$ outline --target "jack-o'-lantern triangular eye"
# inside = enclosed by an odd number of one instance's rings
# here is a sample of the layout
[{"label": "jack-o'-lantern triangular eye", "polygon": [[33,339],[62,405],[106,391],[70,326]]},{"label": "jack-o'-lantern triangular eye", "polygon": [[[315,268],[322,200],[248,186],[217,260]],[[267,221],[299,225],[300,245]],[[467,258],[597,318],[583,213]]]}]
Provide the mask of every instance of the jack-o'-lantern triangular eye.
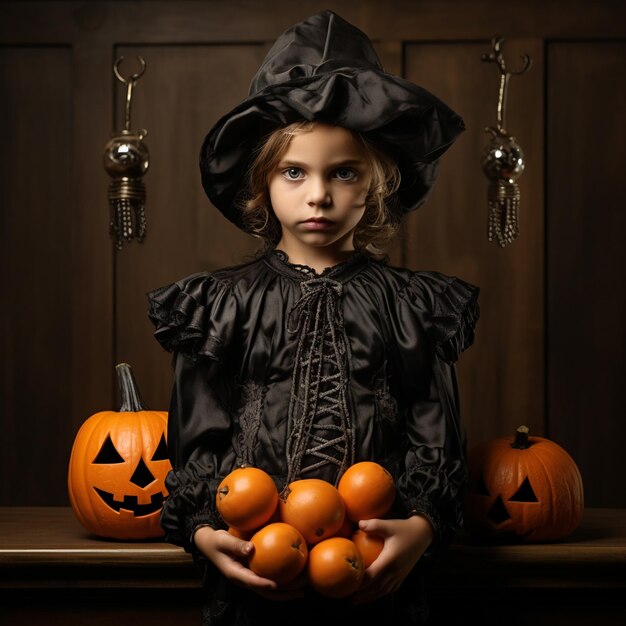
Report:
[{"label": "jack-o'-lantern triangular eye", "polygon": [[488,512],[488,517],[497,525],[511,519],[509,514],[506,508],[503,503],[502,499],[499,494],[490,508]]},{"label": "jack-o'-lantern triangular eye", "polygon": [[112,464],[123,463],[126,462],[116,449],[109,434],[93,462],[95,464]]},{"label": "jack-o'-lantern triangular eye", "polygon": [[152,457],[152,461],[168,460],[168,452],[164,434],[162,434],[159,443],[155,452]]},{"label": "jack-o'-lantern triangular eye", "polygon": [[519,488],[511,498],[509,498],[509,501],[524,502],[538,502],[538,499],[527,477],[526,477]]}]

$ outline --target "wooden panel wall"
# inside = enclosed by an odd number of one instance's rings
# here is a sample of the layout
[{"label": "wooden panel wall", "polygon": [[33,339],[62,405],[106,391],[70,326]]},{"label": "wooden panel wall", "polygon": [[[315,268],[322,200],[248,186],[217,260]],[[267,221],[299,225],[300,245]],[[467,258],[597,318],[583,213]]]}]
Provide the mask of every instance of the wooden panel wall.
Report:
[{"label": "wooden panel wall", "polygon": [[[2,286],[2,319],[0,375],[2,382],[2,470],[0,474],[0,490],[5,500],[25,505],[33,494],[29,488],[44,479],[48,487],[35,494],[42,503],[53,504],[61,491],[51,485],[64,481],[67,448],[50,439],[50,432],[70,417],[72,400],[69,392],[72,376],[71,358],[68,352],[74,308],[72,281],[73,258],[67,235],[73,221],[75,205],[72,193],[71,160],[72,124],[71,109],[71,49],[62,46],[36,48],[7,47],[0,50],[0,82],[4,91],[0,103],[0,135],[3,145],[0,151],[0,225],[0,278]],[[48,436],[33,435],[40,427]]]},{"label": "wooden panel wall", "polygon": [[547,395],[549,436],[560,439],[568,450],[574,450],[591,500],[611,506],[624,506],[623,471],[618,465],[626,435],[624,408],[626,299],[624,285],[626,217],[623,185],[626,145],[626,81],[626,42],[597,42],[575,41],[549,44],[548,53],[548,171],[551,183],[548,188],[547,293],[548,328]]},{"label": "wooden panel wall", "polygon": [[135,91],[137,99],[132,115],[149,133],[145,140],[152,155],[150,168],[144,179],[149,195],[146,208],[149,233],[142,245],[128,245],[115,257],[116,315],[115,352],[117,360],[132,363],[146,399],[152,407],[167,410],[171,385],[170,358],[153,338],[153,327],[146,316],[148,291],[172,282],[202,269],[211,269],[238,262],[241,256],[254,250],[254,240],[242,233],[210,205],[201,186],[198,164],[200,145],[209,129],[225,111],[233,107],[246,95],[249,79],[262,60],[265,50],[260,44],[157,46],[120,47],[116,54],[130,61],[140,54],[150,65]]},{"label": "wooden panel wall", "polygon": [[458,369],[462,381],[461,400],[470,442],[477,442],[494,436],[512,434],[520,424],[527,424],[533,433],[542,433],[544,424],[543,381],[544,346],[543,341],[543,228],[544,214],[543,191],[543,65],[541,40],[520,39],[504,45],[505,58],[517,61],[521,54],[529,54],[535,61],[533,72],[510,79],[506,127],[516,136],[525,153],[527,165],[519,181],[522,196],[520,238],[504,249],[487,239],[487,180],[481,169],[481,156],[490,139],[484,127],[496,125],[496,108],[500,75],[494,64],[481,62],[482,54],[491,52],[491,42],[411,43],[406,48],[406,76],[437,94],[464,117],[466,130],[441,161],[439,179],[428,202],[411,218],[407,230],[406,262],[410,267],[435,269],[461,277],[481,287],[481,317],[474,346],[459,360]]},{"label": "wooden panel wall", "polygon": [[[392,262],[457,275],[480,285],[482,314],[475,345],[460,362],[461,398],[471,444],[508,433],[521,423],[564,444],[582,467],[589,505],[626,506],[626,496],[620,482],[619,382],[623,376],[624,334],[618,323],[624,316],[623,294],[613,286],[624,258],[617,244],[624,225],[619,182],[622,166],[626,8],[610,0],[503,3],[492,0],[436,2],[413,0],[318,1],[128,2],[7,2],[0,4],[0,127],[5,147],[0,153],[2,276],[3,280],[1,429],[5,443],[0,460],[0,504],[67,504],[65,473],[72,440],[80,424],[93,412],[117,406],[113,368],[120,361],[131,362],[146,401],[154,408],[165,408],[169,399],[170,357],[155,343],[146,314],[145,292],[188,274],[236,262],[254,248],[254,243],[212,209],[201,188],[197,162],[201,140],[217,118],[242,98],[269,45],[284,28],[319,10],[331,8],[370,34],[386,68],[431,89],[464,117],[468,129],[443,159],[439,180],[429,201],[407,222],[405,236],[392,248]],[[144,56],[148,66],[133,95],[132,128],[145,128],[152,162],[146,176],[148,233],[144,244],[131,243],[116,253],[108,235],[107,177],[102,167],[103,147],[112,132],[122,127],[123,88],[112,75],[112,63],[121,54],[126,58],[121,71],[134,71],[136,55]],[[521,238],[505,249],[487,241],[487,183],[479,163],[488,138],[483,127],[495,124],[498,76],[495,66],[480,61],[494,35],[505,36],[504,53],[514,69],[522,52],[534,60],[530,73],[510,79],[507,125],[525,151],[526,169],[519,181],[522,195]]]}]

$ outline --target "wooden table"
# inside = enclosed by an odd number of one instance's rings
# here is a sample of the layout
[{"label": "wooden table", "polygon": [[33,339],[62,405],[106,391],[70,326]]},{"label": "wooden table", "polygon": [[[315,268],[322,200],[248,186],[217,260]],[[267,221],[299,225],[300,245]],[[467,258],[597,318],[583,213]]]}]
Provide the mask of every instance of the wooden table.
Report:
[{"label": "wooden table", "polygon": [[[179,548],[161,541],[127,542],[103,540],[90,536],[76,520],[71,509],[54,507],[0,508],[0,623],[41,624],[105,624],[118,626],[144,624],[200,624],[200,590],[197,572],[188,554]],[[626,604],[622,598],[626,595],[626,509],[587,509],[578,529],[564,542],[529,545],[492,545],[478,543],[465,536],[460,537],[435,567],[429,582],[436,624],[507,624],[555,625],[566,619],[568,624],[626,624]]]}]

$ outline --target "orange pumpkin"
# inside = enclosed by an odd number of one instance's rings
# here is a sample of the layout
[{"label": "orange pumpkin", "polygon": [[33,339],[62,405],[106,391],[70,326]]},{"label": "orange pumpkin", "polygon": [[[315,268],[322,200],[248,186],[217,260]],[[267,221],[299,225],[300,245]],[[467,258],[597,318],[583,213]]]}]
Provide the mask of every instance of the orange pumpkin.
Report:
[{"label": "orange pumpkin", "polygon": [[527,426],[520,426],[517,430],[515,437],[502,437],[482,443],[471,449],[469,454],[470,488],[465,500],[465,522],[468,532],[487,538],[528,542],[538,542],[558,540],[568,535],[576,529],[581,519],[584,506],[583,482],[578,467],[572,458],[561,446],[545,438],[529,435]]},{"label": "orange pumpkin", "polygon": [[320,479],[299,479],[290,483],[286,492],[279,500],[280,517],[282,521],[295,527],[301,532],[309,547],[337,533],[342,526],[345,518],[345,505],[336,487],[330,483]]},{"label": "orange pumpkin", "polygon": [[359,529],[354,532],[351,538],[359,550],[363,558],[364,568],[367,569],[376,559],[378,557],[384,546],[384,539],[378,535]]},{"label": "orange pumpkin", "polygon": [[276,510],[278,501],[278,490],[271,476],[261,469],[254,467],[239,467],[232,471],[221,481],[216,494],[216,508],[227,525],[241,531],[255,530],[267,523]]},{"label": "orange pumpkin", "polygon": [[285,585],[294,580],[303,570],[307,563],[308,549],[305,539],[299,531],[291,525],[280,522],[275,522],[266,525],[255,533],[250,540],[254,546],[254,550],[248,560],[249,568],[258,575],[273,580],[280,586]]},{"label": "orange pumpkin", "polygon": [[353,464],[345,471],[340,480],[337,488],[346,506],[346,516],[355,522],[368,519],[381,518],[389,512],[395,500],[396,490],[393,478],[389,472],[377,462],[364,461]]},{"label": "orange pumpkin", "polygon": [[344,598],[354,593],[359,587],[362,581],[365,569],[362,556],[354,542],[349,539],[341,537],[331,537],[318,543],[310,549],[307,569],[309,582],[318,593],[333,598]]},{"label": "orange pumpkin", "polygon": [[98,536],[117,539],[141,539],[162,537],[164,533],[159,521],[163,501],[167,494],[164,480],[171,467],[166,446],[167,411],[149,411],[141,399],[130,365],[123,363],[116,366],[121,398],[120,411],[103,411],[90,416],[79,429],[72,446],[68,472],[68,489],[71,506],[80,523],[89,531]]}]

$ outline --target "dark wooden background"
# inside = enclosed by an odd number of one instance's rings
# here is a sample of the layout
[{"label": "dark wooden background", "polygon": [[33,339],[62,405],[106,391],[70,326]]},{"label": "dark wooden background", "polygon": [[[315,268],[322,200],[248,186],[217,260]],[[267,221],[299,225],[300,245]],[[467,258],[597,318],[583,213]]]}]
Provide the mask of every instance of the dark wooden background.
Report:
[{"label": "dark wooden background", "polygon": [[[66,505],[66,469],[74,436],[84,420],[97,411],[117,408],[114,364],[130,362],[148,405],[165,410],[170,390],[170,357],[155,343],[146,313],[145,292],[191,273],[236,262],[255,245],[212,208],[201,189],[197,161],[201,140],[217,118],[245,96],[249,81],[275,37],[289,25],[329,7],[370,34],[387,70],[403,75],[436,93],[464,117],[468,129],[443,159],[439,181],[428,203],[410,218],[391,258],[414,269],[437,269],[480,285],[482,314],[475,344],[459,362],[463,411],[471,445],[492,437],[510,435],[520,423],[566,447],[582,470],[587,506],[626,507],[622,446],[626,436],[623,402],[625,338],[624,238],[626,234],[623,178],[626,96],[626,3],[606,0],[503,3],[499,1],[218,1],[8,2],[0,3],[0,282],[2,290],[0,356],[0,505]],[[148,234],[144,244],[133,243],[116,253],[108,234],[107,176],[102,167],[103,148],[113,131],[122,129],[123,88],[112,75],[112,64],[124,54],[123,73],[135,71],[137,54],[146,58],[147,71],[134,90],[132,128],[147,128],[151,163],[146,177]],[[486,181],[479,163],[488,138],[483,128],[495,124],[499,72],[481,59],[496,35],[504,37],[504,55],[513,70],[526,52],[534,60],[530,72],[510,79],[506,125],[525,151],[526,169],[519,181],[522,197],[520,239],[503,249],[487,241]]]}]

